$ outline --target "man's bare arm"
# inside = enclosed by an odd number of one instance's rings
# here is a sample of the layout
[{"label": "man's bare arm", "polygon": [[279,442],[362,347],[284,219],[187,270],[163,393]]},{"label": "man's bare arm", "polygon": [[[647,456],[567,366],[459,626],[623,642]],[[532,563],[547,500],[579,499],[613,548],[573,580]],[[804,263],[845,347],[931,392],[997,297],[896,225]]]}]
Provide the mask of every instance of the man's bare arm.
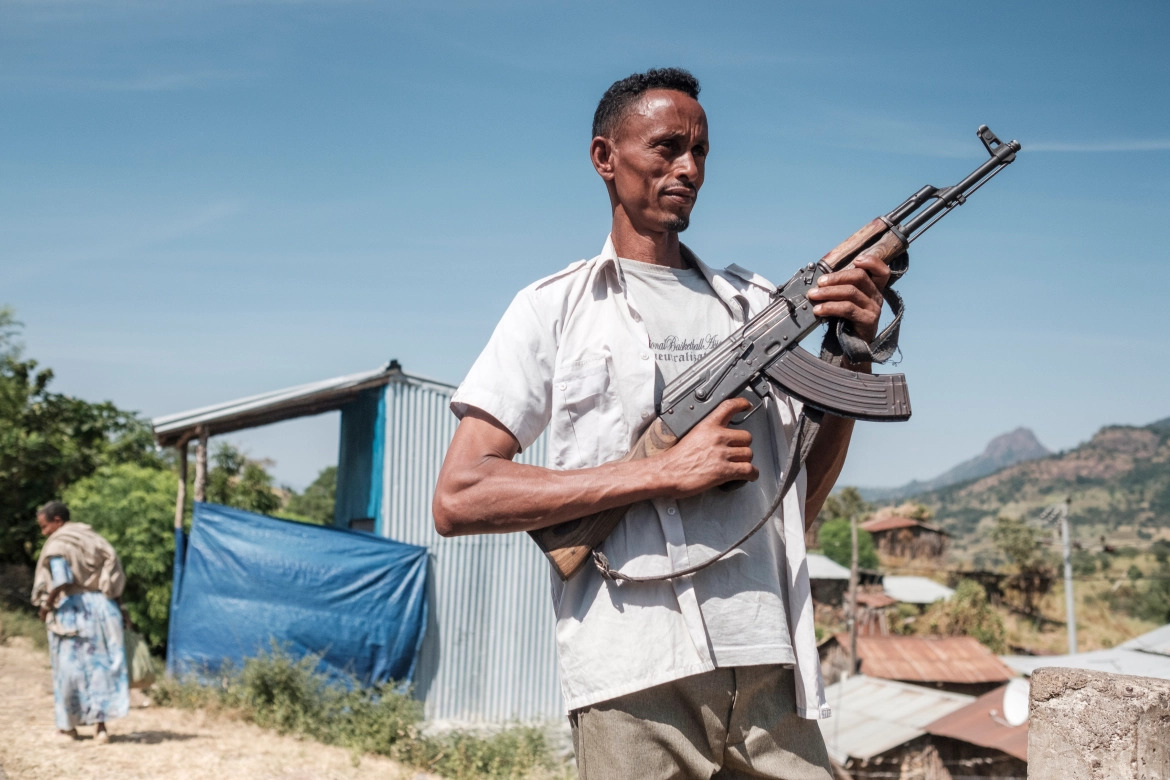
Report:
[{"label": "man's bare arm", "polygon": [[[809,291],[808,298],[817,304],[813,311],[819,316],[835,316],[849,320],[858,336],[869,343],[876,336],[883,303],[881,291],[889,282],[889,267],[883,262],[862,256],[851,269],[822,276],[816,289]],[[826,414],[815,442],[806,459],[807,485],[805,507],[805,528],[813,522],[833,488],[845,462],[854,425],[853,419]],[[871,373],[871,363],[853,364],[846,361],[844,367],[854,371]]]},{"label": "man's bare arm", "polygon": [[751,407],[745,399],[728,400],[671,449],[655,457],[631,462],[612,462],[593,468],[559,471],[513,462],[520,446],[511,433],[491,416],[473,407],[460,422],[440,472],[432,508],[437,531],[443,536],[534,530],[609,509],[661,496],[684,497],[694,495],[729,481],[758,479],[758,472],[752,464],[751,434],[728,426],[729,419]]}]

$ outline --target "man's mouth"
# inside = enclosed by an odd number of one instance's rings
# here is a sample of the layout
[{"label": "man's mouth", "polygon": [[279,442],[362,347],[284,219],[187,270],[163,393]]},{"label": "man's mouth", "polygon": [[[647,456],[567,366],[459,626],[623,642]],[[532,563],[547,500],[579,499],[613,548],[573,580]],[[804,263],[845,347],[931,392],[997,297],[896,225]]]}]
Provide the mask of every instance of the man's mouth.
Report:
[{"label": "man's mouth", "polygon": [[673,200],[683,203],[689,204],[694,202],[697,193],[694,188],[680,185],[666,188],[663,192],[664,196]]}]

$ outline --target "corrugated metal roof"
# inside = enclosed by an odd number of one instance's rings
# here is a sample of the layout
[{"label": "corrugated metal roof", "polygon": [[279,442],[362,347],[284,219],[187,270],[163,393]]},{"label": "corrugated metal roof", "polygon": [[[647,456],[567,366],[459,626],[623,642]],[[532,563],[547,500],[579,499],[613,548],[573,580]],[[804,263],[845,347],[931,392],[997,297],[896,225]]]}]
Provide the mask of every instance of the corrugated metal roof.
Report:
[{"label": "corrugated metal roof", "polygon": [[850,576],[850,569],[839,564],[824,555],[810,552],[807,556],[808,575],[810,579],[837,580],[848,580]]},{"label": "corrugated metal roof", "polygon": [[926,725],[969,704],[975,697],[858,675],[843,680],[826,688],[826,696],[833,713],[831,718],[818,721],[830,756],[842,765],[850,758],[869,759],[924,734]]},{"label": "corrugated metal roof", "polygon": [[1170,679],[1170,656],[1118,647],[1110,649],[1067,655],[1037,656],[1001,656],[1001,660],[1009,667],[1023,674],[1030,675],[1037,669],[1047,667],[1071,668],[1164,679]]},{"label": "corrugated metal roof", "polygon": [[1159,628],[1120,644],[1118,647],[1123,649],[1138,650],[1165,655],[1170,655],[1170,623]]},{"label": "corrugated metal roof", "polygon": [[353,400],[364,390],[384,385],[397,379],[454,390],[454,386],[423,377],[403,372],[397,361],[391,361],[378,369],[300,385],[155,418],[151,421],[157,443],[162,446],[175,446],[183,440],[195,437],[200,426],[206,428],[209,436],[222,434],[277,422],[336,410]]},{"label": "corrugated metal roof", "polygon": [[916,576],[900,576],[886,575],[883,579],[883,590],[890,596],[901,602],[916,604],[929,604],[939,600],[949,599],[954,594],[954,590],[924,577]]},{"label": "corrugated metal roof", "polygon": [[927,725],[925,729],[930,734],[942,736],[1001,751],[1022,760],[1027,761],[1028,731],[1028,722],[1013,727],[1003,720],[1003,695],[1008,686],[1004,685],[981,696],[969,704]]},{"label": "corrugated metal roof", "polygon": [[858,524],[859,529],[864,530],[871,533],[881,531],[892,530],[901,528],[914,527],[918,525],[918,521],[908,518],[897,516],[886,516],[884,517],[876,517],[862,522]]},{"label": "corrugated metal roof", "polygon": [[[861,672],[866,675],[885,679],[929,683],[974,683],[1005,682],[1017,675],[986,647],[971,637],[867,636],[858,637],[858,655],[861,660]],[[844,635],[838,635],[838,639],[844,647],[848,640]]]},{"label": "corrugated metal roof", "polygon": [[878,515],[859,524],[859,528],[871,533],[904,528],[917,527],[930,532],[948,535],[941,527],[924,521],[897,515]]},{"label": "corrugated metal roof", "polygon": [[859,605],[871,608],[884,608],[898,603],[897,600],[884,593],[877,593],[861,591],[857,595],[857,601]]}]

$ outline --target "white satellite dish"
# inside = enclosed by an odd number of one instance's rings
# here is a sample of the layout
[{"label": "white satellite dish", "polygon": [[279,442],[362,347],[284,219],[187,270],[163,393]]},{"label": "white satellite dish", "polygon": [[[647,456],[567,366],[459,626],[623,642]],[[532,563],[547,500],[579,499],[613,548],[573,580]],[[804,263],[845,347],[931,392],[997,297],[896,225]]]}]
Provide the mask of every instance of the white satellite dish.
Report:
[{"label": "white satellite dish", "polygon": [[1014,727],[1024,724],[1028,720],[1029,716],[1030,684],[1026,679],[1017,678],[1010,681],[1004,689],[1002,707],[1003,717],[1007,724]]}]

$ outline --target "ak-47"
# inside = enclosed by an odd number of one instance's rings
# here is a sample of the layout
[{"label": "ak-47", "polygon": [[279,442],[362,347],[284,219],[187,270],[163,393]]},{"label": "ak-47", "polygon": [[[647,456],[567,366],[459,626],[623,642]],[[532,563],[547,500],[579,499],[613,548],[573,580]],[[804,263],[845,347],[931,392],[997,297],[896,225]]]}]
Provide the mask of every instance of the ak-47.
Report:
[{"label": "ak-47", "polygon": [[[806,294],[823,274],[843,270],[862,256],[877,258],[888,264],[904,252],[909,244],[1015,159],[1021,145],[1015,141],[1002,143],[985,124],[976,131],[991,157],[954,186],[941,189],[926,185],[889,213],[871,221],[818,261],[805,266],[773,294],[772,303],[664,388],[658,414],[622,461],[651,457],[673,446],[723,401],[744,394],[760,403],[775,388],[813,408],[839,416],[876,421],[898,421],[910,418],[910,406],[904,374],[875,375],[852,372],[818,359],[795,346],[824,321],[814,314]],[[573,576],[622,518],[629,507],[617,507],[530,533],[563,580]]]}]

